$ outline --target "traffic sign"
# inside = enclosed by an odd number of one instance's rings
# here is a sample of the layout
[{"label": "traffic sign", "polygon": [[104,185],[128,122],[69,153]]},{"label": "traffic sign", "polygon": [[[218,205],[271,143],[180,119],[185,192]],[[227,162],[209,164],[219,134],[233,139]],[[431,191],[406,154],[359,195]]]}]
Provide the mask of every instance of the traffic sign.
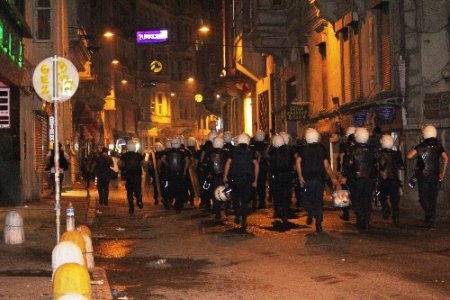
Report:
[{"label": "traffic sign", "polygon": [[78,87],[79,79],[78,71],[71,61],[61,57],[55,56],[53,57],[49,57],[41,61],[34,70],[32,80],[35,91],[43,100],[50,102],[59,101],[61,102],[70,99],[75,93]]},{"label": "traffic sign", "polygon": [[161,62],[156,60],[155,60],[150,63],[150,70],[154,73],[158,73],[162,71],[163,66]]}]

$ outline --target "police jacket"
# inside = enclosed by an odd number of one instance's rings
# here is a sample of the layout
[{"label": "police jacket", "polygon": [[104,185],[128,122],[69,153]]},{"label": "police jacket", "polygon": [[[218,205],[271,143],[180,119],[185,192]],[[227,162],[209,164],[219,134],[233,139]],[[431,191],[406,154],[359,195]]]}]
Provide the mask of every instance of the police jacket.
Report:
[{"label": "police jacket", "polygon": [[350,178],[366,178],[375,179],[377,176],[377,166],[376,153],[374,149],[367,144],[363,143],[355,143],[349,150],[349,156]]},{"label": "police jacket", "polygon": [[435,138],[428,138],[414,148],[417,152],[417,168],[421,173],[421,175],[425,176],[434,175],[438,176],[440,169],[440,159],[441,155],[444,151],[442,144]]},{"label": "police jacket", "polygon": [[383,149],[379,152],[378,159],[379,173],[381,179],[391,179],[398,180],[398,172],[403,166],[403,162],[400,151],[389,149]]}]

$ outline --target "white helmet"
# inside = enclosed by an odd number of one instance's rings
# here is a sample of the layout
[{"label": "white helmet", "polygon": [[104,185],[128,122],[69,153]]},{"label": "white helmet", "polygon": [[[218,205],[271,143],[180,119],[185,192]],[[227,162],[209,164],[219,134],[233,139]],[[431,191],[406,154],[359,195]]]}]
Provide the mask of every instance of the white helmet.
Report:
[{"label": "white helmet", "polygon": [[193,137],[189,137],[188,140],[188,146],[191,147],[195,147],[197,142],[195,138]]},{"label": "white helmet", "polygon": [[345,136],[347,137],[355,133],[356,129],[354,126],[351,126],[347,128]]},{"label": "white helmet", "polygon": [[219,201],[226,201],[230,200],[231,196],[231,189],[229,186],[225,185],[220,185],[215,189],[214,193],[215,199]]},{"label": "white helmet", "polygon": [[260,141],[264,141],[265,137],[265,132],[262,130],[258,130],[255,134],[254,139],[255,137],[255,141],[262,142]]},{"label": "white helmet", "polygon": [[179,136],[180,143],[181,145],[185,145],[185,137],[182,135]]},{"label": "white helmet", "polygon": [[131,152],[137,151],[136,150],[136,144],[131,141],[128,141],[126,147],[127,145],[127,150]]},{"label": "white helmet", "polygon": [[285,144],[288,145],[289,145],[289,144],[291,140],[291,135],[289,133],[285,132],[280,132],[279,134],[283,139]]},{"label": "white helmet", "polygon": [[166,145],[166,149],[171,149],[172,147],[172,142],[171,144],[172,140],[173,139],[169,138],[166,140],[165,147]]},{"label": "white helmet", "polygon": [[214,138],[218,136],[218,133],[215,131],[210,131],[207,137],[208,140],[212,142],[214,139]]},{"label": "white helmet", "polygon": [[436,138],[437,136],[437,129],[432,125],[426,125],[422,130],[423,138],[425,139],[432,138]]},{"label": "white helmet", "polygon": [[225,143],[231,143],[232,139],[232,133],[230,131],[226,131],[225,133],[224,131],[223,138]]},{"label": "white helmet", "polygon": [[319,133],[316,129],[312,128],[308,128],[305,133],[305,139],[308,144],[314,143],[318,143],[320,138],[320,134]]},{"label": "white helmet", "polygon": [[381,138],[381,140],[380,141],[383,149],[391,149],[393,148],[394,140],[392,136],[388,134],[384,134]]},{"label": "white helmet", "polygon": [[277,134],[272,137],[272,139],[271,143],[273,147],[278,148],[285,144],[283,138],[279,135]]},{"label": "white helmet", "polygon": [[364,127],[359,127],[357,128],[356,128],[354,136],[355,136],[355,141],[358,143],[367,143],[367,142],[369,139],[369,131]]},{"label": "white helmet", "polygon": [[248,135],[245,133],[241,133],[241,134],[237,136],[237,143],[240,144],[245,144],[249,145],[250,139],[249,135]]},{"label": "white helmet", "polygon": [[334,206],[339,207],[348,207],[350,204],[351,203],[350,198],[350,194],[348,190],[337,190],[332,193],[333,202]]},{"label": "white helmet", "polygon": [[181,144],[180,138],[178,137],[176,137],[172,139],[171,144],[172,148],[176,149],[180,148]]},{"label": "white helmet", "polygon": [[156,152],[160,152],[164,150],[164,147],[162,143],[158,142],[156,144],[155,142],[154,148]]},{"label": "white helmet", "polygon": [[220,136],[216,136],[218,137],[214,138],[213,143],[213,148],[215,148],[222,149],[224,144],[224,139]]}]

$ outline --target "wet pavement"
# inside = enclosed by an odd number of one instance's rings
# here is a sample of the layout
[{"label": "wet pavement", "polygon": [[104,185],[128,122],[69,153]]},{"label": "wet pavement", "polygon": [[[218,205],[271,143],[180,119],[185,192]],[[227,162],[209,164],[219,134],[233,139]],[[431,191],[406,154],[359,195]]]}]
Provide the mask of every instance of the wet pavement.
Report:
[{"label": "wet pavement", "polygon": [[[376,211],[373,217],[372,228],[365,232],[358,231],[350,222],[343,222],[339,217],[340,211],[326,205],[324,233],[316,234],[313,226],[307,226],[305,211],[295,210],[286,227],[272,217],[272,209],[257,210],[249,218],[248,232],[243,232],[233,223],[233,216],[225,216],[221,222],[214,221],[212,214],[189,206],[179,214],[152,203],[150,190],[144,189],[144,210],[137,209],[134,216],[129,216],[123,187],[111,191],[110,206],[96,210],[92,205],[97,193],[91,190],[92,200],[86,199],[85,191],[74,189],[63,194],[62,203],[63,208],[71,201],[75,207],[77,224],[91,224],[96,265],[106,270],[110,285],[106,284],[100,288],[110,288],[115,299],[450,299],[450,221],[440,220],[435,231],[426,230],[421,223],[422,215],[403,214],[401,228],[395,228]],[[51,299],[51,252],[55,244],[55,218],[52,200],[47,198],[28,206],[16,207],[24,218],[26,241],[23,245],[0,245],[0,279],[4,284],[0,284],[0,299]],[[10,208],[0,208],[1,220]],[[100,299],[96,293],[93,299]]]},{"label": "wet pavement", "polygon": [[295,210],[288,226],[284,226],[272,218],[272,209],[255,211],[249,218],[248,232],[243,232],[233,223],[233,216],[224,217],[221,222],[213,221],[213,215],[194,207],[188,207],[178,215],[172,210],[166,210],[160,205],[152,205],[151,190],[144,190],[144,210],[137,209],[134,216],[129,216],[124,190],[111,191],[109,207],[99,209],[92,226],[95,233],[93,238],[96,263],[106,270],[115,299],[237,299],[450,299],[450,223],[442,220],[433,232],[422,227],[420,216],[403,217],[401,228],[394,228],[388,220],[383,220],[379,212],[375,212],[371,230],[363,232],[359,231],[349,222],[343,222],[339,217],[340,211],[326,206],[324,233],[316,234],[313,226],[305,225],[306,217],[303,211]]}]

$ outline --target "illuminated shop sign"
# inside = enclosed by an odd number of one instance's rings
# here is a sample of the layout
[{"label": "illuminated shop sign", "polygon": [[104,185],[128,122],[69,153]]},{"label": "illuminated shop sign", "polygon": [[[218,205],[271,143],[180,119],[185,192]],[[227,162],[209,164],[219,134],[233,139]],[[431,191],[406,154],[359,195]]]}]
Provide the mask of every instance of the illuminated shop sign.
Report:
[{"label": "illuminated shop sign", "polygon": [[162,30],[155,30],[137,31],[136,34],[136,39],[137,43],[160,43],[167,42],[168,38],[168,30],[164,29]]},{"label": "illuminated shop sign", "polygon": [[15,34],[0,20],[0,52],[4,53],[14,62],[21,68],[23,65],[23,58],[24,46],[19,35]]},{"label": "illuminated shop sign", "polygon": [[0,128],[10,128],[10,89],[8,88],[0,88]]}]

